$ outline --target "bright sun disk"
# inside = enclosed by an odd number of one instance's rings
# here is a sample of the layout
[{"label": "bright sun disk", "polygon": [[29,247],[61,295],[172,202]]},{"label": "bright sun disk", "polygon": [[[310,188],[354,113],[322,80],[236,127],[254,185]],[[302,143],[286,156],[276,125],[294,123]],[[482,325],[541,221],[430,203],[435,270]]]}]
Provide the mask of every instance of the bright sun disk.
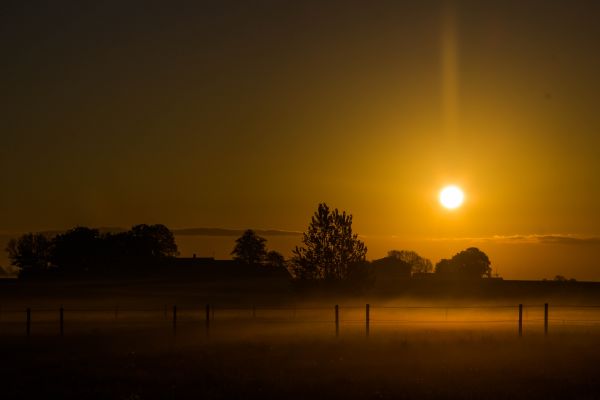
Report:
[{"label": "bright sun disk", "polygon": [[455,209],[462,205],[464,198],[464,193],[459,187],[452,185],[443,188],[440,192],[439,196],[439,200],[442,206],[448,209]]}]

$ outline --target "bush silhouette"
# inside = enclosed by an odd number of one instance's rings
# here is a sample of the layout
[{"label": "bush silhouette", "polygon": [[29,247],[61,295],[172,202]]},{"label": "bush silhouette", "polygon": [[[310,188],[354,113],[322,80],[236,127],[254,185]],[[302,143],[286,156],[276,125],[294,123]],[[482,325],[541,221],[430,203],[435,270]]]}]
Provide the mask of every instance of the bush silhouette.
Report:
[{"label": "bush silhouette", "polygon": [[442,276],[461,278],[475,278],[490,277],[492,270],[490,266],[490,262],[488,256],[483,252],[477,248],[471,247],[454,255],[451,259],[443,259],[439,262],[436,265],[435,273]]},{"label": "bush silhouette", "polygon": [[390,250],[387,256],[407,263],[410,267],[411,273],[428,273],[433,271],[433,267],[430,260],[422,257],[414,251],[408,250]]}]

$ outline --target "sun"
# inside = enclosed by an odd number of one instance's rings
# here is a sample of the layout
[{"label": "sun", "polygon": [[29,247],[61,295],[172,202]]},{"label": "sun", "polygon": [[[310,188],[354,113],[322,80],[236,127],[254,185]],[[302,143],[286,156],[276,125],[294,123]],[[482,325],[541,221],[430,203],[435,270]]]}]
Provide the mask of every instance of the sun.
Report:
[{"label": "sun", "polygon": [[441,190],[439,194],[439,198],[440,204],[444,207],[448,209],[455,209],[461,206],[464,200],[464,193],[458,186],[450,185],[445,187]]}]

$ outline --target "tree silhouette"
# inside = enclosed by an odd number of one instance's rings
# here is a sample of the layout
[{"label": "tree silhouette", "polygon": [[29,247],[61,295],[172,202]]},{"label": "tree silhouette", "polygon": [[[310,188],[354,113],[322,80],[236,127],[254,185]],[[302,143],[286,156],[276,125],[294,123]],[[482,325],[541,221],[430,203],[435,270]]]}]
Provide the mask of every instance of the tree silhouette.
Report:
[{"label": "tree silhouette", "polygon": [[389,254],[393,252],[389,252],[388,256],[380,259],[374,260],[371,263],[375,274],[380,281],[401,278],[411,278],[412,265],[400,257]]},{"label": "tree silhouette", "polygon": [[441,276],[449,276],[453,274],[456,275],[457,272],[456,269],[452,263],[450,259],[442,259],[436,264],[435,269],[435,274],[437,274]]},{"label": "tree silhouette", "polygon": [[51,241],[44,235],[40,233],[27,233],[16,239],[14,238],[9,241],[6,248],[7,253],[12,265],[18,268],[20,276],[34,275],[42,273],[48,270],[50,266],[50,261]]},{"label": "tree silhouette", "polygon": [[236,241],[235,247],[231,253],[234,257],[234,259],[249,265],[257,264],[264,260],[266,254],[266,239],[259,236],[252,230],[248,228]]},{"label": "tree silhouette", "polygon": [[111,272],[126,273],[141,273],[149,267],[158,267],[165,265],[164,260],[178,254],[177,247],[173,234],[166,226],[159,224],[154,225],[135,225],[129,231],[112,234],[101,235],[98,230],[85,227],[77,227],[57,235],[52,240],[41,234],[26,234],[9,242],[6,249],[12,264],[19,268],[21,277],[34,275],[43,271],[54,271],[66,276],[84,273],[94,275]]},{"label": "tree silhouette", "polygon": [[130,231],[125,231],[127,232],[108,233],[103,236],[101,244],[101,258],[106,269],[111,270],[131,269],[136,267],[138,262],[132,245],[133,239]]},{"label": "tree silhouette", "polygon": [[569,279],[562,275],[556,275],[553,279],[553,281],[560,282],[576,282],[576,279],[573,278]]},{"label": "tree silhouette", "polygon": [[52,241],[53,246],[51,251],[50,258],[52,264],[58,267],[63,272],[68,274],[78,272],[89,271],[97,267],[100,261],[101,245],[101,237],[98,230],[85,227],[76,227],[62,234],[55,236]]},{"label": "tree silhouette", "polygon": [[436,274],[468,278],[475,278],[490,277],[492,270],[490,266],[491,264],[487,255],[477,248],[471,247],[454,255],[450,260],[446,259],[442,259],[436,266]]},{"label": "tree silhouette", "polygon": [[131,243],[137,256],[142,258],[157,259],[173,257],[179,254],[173,233],[164,225],[160,224],[149,225],[143,224],[132,226],[130,231]]},{"label": "tree silhouette", "polygon": [[422,257],[413,251],[407,250],[390,250],[388,253],[388,257],[394,258],[402,261],[410,265],[412,273],[428,273],[433,271],[433,267],[430,260]]},{"label": "tree silhouette", "polygon": [[296,247],[293,252],[292,269],[296,278],[306,280],[343,280],[349,277],[352,266],[365,261],[367,249],[363,242],[359,240],[357,235],[352,233],[352,215],[348,215],[345,211],[341,213],[336,209],[331,211],[325,203],[321,203],[312,218],[307,231],[303,235],[303,247]]},{"label": "tree silhouette", "polygon": [[276,268],[285,268],[286,262],[284,256],[280,253],[276,251],[272,250],[266,253],[265,261],[267,265]]}]

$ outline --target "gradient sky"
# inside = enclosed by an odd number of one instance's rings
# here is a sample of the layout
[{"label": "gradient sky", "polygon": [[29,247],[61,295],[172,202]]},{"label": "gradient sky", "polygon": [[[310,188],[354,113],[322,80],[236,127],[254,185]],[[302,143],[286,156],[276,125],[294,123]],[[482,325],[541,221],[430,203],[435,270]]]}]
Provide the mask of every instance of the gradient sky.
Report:
[{"label": "gradient sky", "polygon": [[[1,77],[0,230],[5,233],[68,228],[75,225],[127,227],[136,223],[163,223],[172,228],[199,226],[304,230],[319,201],[354,213],[356,231],[366,236],[371,258],[384,255],[387,246],[416,248],[434,260],[456,253],[465,243],[476,243],[502,265],[501,276],[539,278],[557,273],[582,279],[600,279],[600,115],[598,108],[600,57],[600,3],[592,1],[339,1],[115,1],[3,2],[0,8]],[[465,188],[466,204],[455,212],[442,211],[436,197],[440,187],[451,182]]]}]

